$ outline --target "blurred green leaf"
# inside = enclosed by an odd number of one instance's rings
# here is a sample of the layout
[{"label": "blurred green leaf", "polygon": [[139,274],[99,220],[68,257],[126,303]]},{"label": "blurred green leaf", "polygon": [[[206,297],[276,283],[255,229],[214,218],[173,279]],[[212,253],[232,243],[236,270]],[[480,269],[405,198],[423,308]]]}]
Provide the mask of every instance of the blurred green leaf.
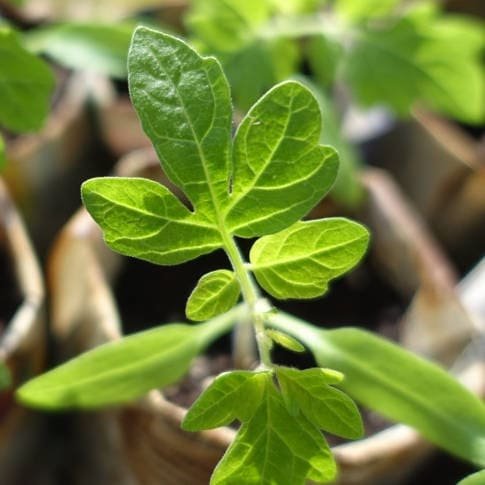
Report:
[{"label": "blurred green leaf", "polygon": [[117,78],[126,78],[127,72],[127,56],[131,38],[134,28],[132,23],[105,24],[73,23],[67,23],[36,30],[31,32],[24,37],[27,45],[33,52],[45,54],[56,61],[65,66],[75,69],[98,72]]},{"label": "blurred green leaf", "polygon": [[199,353],[213,340],[231,328],[241,309],[236,308],[232,312],[200,325],[170,324],[132,335],[97,347],[38,377],[31,380],[18,389],[16,394],[19,401],[32,407],[47,409],[80,408],[93,408],[117,404],[135,399],[152,389],[164,387],[177,381],[187,372],[194,357]]},{"label": "blurred green leaf", "polygon": [[240,287],[235,275],[232,271],[226,270],[218,270],[209,273],[201,277],[193,291],[189,297],[186,307],[186,312],[187,318],[196,321],[203,321],[230,310],[236,303],[240,294]]},{"label": "blurred green leaf", "polygon": [[186,17],[186,22],[191,32],[211,50],[223,52],[231,52],[253,42],[257,29],[271,17],[271,0],[265,0],[221,0],[217,1],[209,0],[194,0]]},{"label": "blurred green leaf", "polygon": [[6,365],[2,362],[0,362],[0,391],[9,387],[11,383],[11,378],[10,373]]},{"label": "blurred green leaf", "polygon": [[458,456],[485,467],[485,404],[440,367],[396,345],[369,332],[353,328],[345,328],[334,330],[322,330],[287,314],[268,314],[268,322],[276,328],[298,337],[313,353],[319,366],[328,366],[344,373],[345,378],[340,387],[359,402],[392,420],[404,423],[414,427],[432,442]]},{"label": "blurred green leaf", "polygon": [[457,485],[484,485],[485,483],[485,470],[481,470],[466,477],[460,481]]},{"label": "blurred green leaf", "polygon": [[6,27],[0,27],[0,57],[1,61],[0,78],[0,124],[15,132],[26,132],[40,129],[50,108],[50,99],[54,86],[54,77],[47,64],[23,48],[16,33]]},{"label": "blurred green leaf", "polygon": [[5,146],[5,142],[0,132],[0,171],[4,168],[6,161]]},{"label": "blurred green leaf", "polygon": [[335,9],[338,15],[351,21],[359,22],[358,21],[381,17],[388,15],[401,3],[401,0],[335,0]]},{"label": "blurred green leaf", "polygon": [[344,61],[344,77],[351,87],[358,101],[367,106],[384,103],[401,116],[408,115],[412,106],[417,102],[421,102],[430,108],[467,122],[480,122],[485,117],[485,104],[484,73],[481,57],[485,41],[485,31],[475,22],[469,22],[464,19],[456,20],[451,15],[441,17],[431,11],[417,15],[412,12],[398,21],[376,28],[364,27],[354,35],[354,40],[349,52]]}]

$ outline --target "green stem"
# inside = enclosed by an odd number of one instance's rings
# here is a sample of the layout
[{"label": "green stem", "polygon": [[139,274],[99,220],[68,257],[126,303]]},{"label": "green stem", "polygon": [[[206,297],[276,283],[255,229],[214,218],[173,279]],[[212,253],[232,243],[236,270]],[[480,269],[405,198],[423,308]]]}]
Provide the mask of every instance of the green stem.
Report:
[{"label": "green stem", "polygon": [[[238,337],[235,342],[235,355],[241,357],[245,354],[252,353],[248,346],[247,332],[251,329],[251,323],[254,328],[261,365],[268,368],[272,367],[270,352],[270,346],[267,338],[264,332],[264,315],[261,306],[262,299],[259,290],[250,273],[239,249],[233,238],[227,233],[223,231],[224,246],[240,285],[242,294],[249,311],[249,322],[242,322],[238,329]],[[245,357],[246,363],[249,359]]]}]

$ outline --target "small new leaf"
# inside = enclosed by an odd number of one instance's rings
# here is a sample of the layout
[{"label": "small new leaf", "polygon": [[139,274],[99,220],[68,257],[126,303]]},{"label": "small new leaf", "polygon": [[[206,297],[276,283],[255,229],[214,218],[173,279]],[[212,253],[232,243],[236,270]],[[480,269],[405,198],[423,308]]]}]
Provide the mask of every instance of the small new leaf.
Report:
[{"label": "small new leaf", "polygon": [[304,352],[305,348],[299,341],[287,334],[273,329],[267,329],[265,332],[268,337],[274,342],[283,347],[289,350],[296,352]]},{"label": "small new leaf", "polygon": [[225,312],[231,309],[236,304],[240,294],[240,287],[234,273],[228,270],[217,270],[203,276],[198,282],[195,288],[189,297],[186,307],[186,312],[187,318],[196,321],[203,321]]},{"label": "small new leaf", "polygon": [[268,293],[279,299],[292,298],[313,298],[323,295],[327,290],[329,281],[345,273],[358,263],[367,249],[369,234],[366,228],[359,224],[342,218],[331,218],[322,220],[298,222],[281,232],[260,238],[253,246],[250,253],[251,265],[257,280]]},{"label": "small new leaf", "polygon": [[264,391],[252,416],[244,421],[235,439],[214,471],[211,480],[211,485],[257,485],[265,483],[290,483],[294,485],[303,485],[307,478],[319,483],[334,480],[336,473],[336,465],[325,439],[320,431],[302,414],[294,416],[289,413],[281,395],[273,385],[271,374],[263,375],[265,382]]},{"label": "small new leaf", "polygon": [[267,372],[233,371],[219,375],[205,391],[201,394],[188,411],[182,423],[182,428],[188,431],[195,431],[215,428],[230,424],[235,420],[244,421],[250,419],[253,415],[262,398],[265,389]]},{"label": "small new leaf", "polygon": [[361,417],[357,407],[350,397],[343,392],[329,385],[334,383],[322,369],[315,368],[302,371],[295,369],[280,367],[276,371],[283,394],[289,402],[294,402],[309,421],[325,431],[349,439],[357,439],[362,437],[364,431]]}]

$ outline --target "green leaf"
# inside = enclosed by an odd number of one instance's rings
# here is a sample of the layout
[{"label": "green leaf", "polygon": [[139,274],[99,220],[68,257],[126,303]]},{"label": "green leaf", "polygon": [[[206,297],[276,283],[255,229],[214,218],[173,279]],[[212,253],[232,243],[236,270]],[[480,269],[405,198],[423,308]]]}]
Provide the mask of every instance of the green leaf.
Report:
[{"label": "green leaf", "polygon": [[466,477],[460,481],[457,485],[484,485],[485,483],[485,470],[481,470]]},{"label": "green leaf", "polygon": [[485,106],[484,73],[481,61],[481,55],[485,41],[482,28],[471,22],[450,22],[451,16],[441,18],[431,13],[424,15],[416,15],[412,12],[397,22],[389,24],[379,29],[362,28],[345,59],[344,76],[359,101],[365,105],[384,103],[400,115],[407,116],[413,104],[420,101],[433,109],[455,117],[463,121],[478,122],[485,117]]},{"label": "green leaf", "polygon": [[165,186],[153,181],[139,178],[105,177],[88,180],[83,183],[81,190],[84,205],[103,230],[105,240],[110,247],[122,254],[133,256],[158,264],[176,264],[192,259],[221,247],[222,243],[218,230],[207,222],[188,210]]},{"label": "green leaf", "polygon": [[135,32],[128,56],[129,86],[131,97],[145,132],[152,141],[166,173],[172,181],[186,193],[199,215],[213,222],[220,210],[221,204],[227,200],[230,168],[229,159],[232,113],[228,83],[218,62],[213,58],[203,58],[182,41],[171,36],[139,26]]},{"label": "green leaf", "polygon": [[2,362],[0,362],[0,391],[7,388],[11,385],[11,378],[10,373],[6,365]]},{"label": "green leaf", "polygon": [[248,237],[276,232],[295,222],[307,213],[323,196],[334,182],[338,168],[338,156],[332,148],[320,146],[321,118],[318,104],[309,90],[299,83],[291,81],[280,84],[272,89],[252,108],[239,127],[234,142],[234,160],[233,183],[230,202],[226,209],[226,223],[232,232],[239,236]]},{"label": "green leaf", "polygon": [[0,132],[0,171],[4,168],[6,161],[5,146],[5,142]]},{"label": "green leaf", "polygon": [[321,220],[298,222],[287,229],[273,235],[263,237],[256,241],[250,252],[251,267],[260,285],[273,296],[280,299],[291,298],[314,298],[322,295],[327,291],[329,281],[345,273],[358,263],[367,249],[369,234],[366,228],[356,223],[343,218],[330,218]]},{"label": "green leaf", "polygon": [[97,24],[81,23],[71,24],[67,23],[33,31],[26,35],[25,39],[28,47],[36,53],[43,53],[63,65],[72,68],[98,72],[118,78],[125,78],[127,74],[126,61],[134,25],[121,23],[116,24]]},{"label": "green leaf", "polygon": [[334,147],[339,155],[339,169],[336,181],[332,188],[331,193],[332,197],[341,204],[351,208],[357,208],[363,199],[364,193],[358,174],[358,170],[362,164],[356,149],[344,136],[342,132],[341,121],[337,113],[334,100],[324,87],[319,87],[305,78],[300,79],[312,92],[319,104],[324,128],[320,141],[324,144]]},{"label": "green leaf", "polygon": [[51,93],[54,87],[54,78],[48,66],[41,60],[23,48],[19,42],[16,33],[5,27],[0,27],[0,56],[1,60],[0,81],[0,124],[15,132],[26,132],[40,129],[49,110]]},{"label": "green leaf", "polygon": [[266,383],[263,395],[252,417],[243,423],[235,439],[216,468],[211,479],[211,485],[251,485],[271,483],[290,483],[294,485],[303,485],[307,478],[317,482],[325,482],[333,479],[336,474],[336,466],[329,448],[321,432],[302,415],[292,416],[288,411],[280,394],[272,383],[270,375],[266,375]]},{"label": "green leaf", "polygon": [[195,431],[215,428],[230,424],[235,420],[243,421],[249,419],[253,416],[263,397],[265,389],[267,372],[239,371],[233,371],[226,373],[220,374],[198,398],[188,411],[182,423],[182,428],[188,431]]},{"label": "green leaf", "polygon": [[291,316],[282,313],[268,315],[268,322],[277,329],[296,335],[313,353],[318,365],[331,367],[345,373],[345,380],[339,385],[359,402],[392,420],[404,423],[414,427],[432,442],[456,455],[485,467],[485,404],[440,367],[417,356],[392,343],[363,330],[348,328],[333,330],[321,330]]},{"label": "green leaf", "polygon": [[297,69],[300,56],[297,44],[291,39],[279,37],[269,37],[257,38],[252,42],[235,51],[228,53],[215,51],[216,55],[221,61],[230,83],[235,105],[245,113],[258,99],[262,95],[275,84],[290,77]]},{"label": "green leaf", "polygon": [[236,304],[240,294],[240,287],[234,273],[228,270],[218,270],[207,274],[202,277],[188,299],[186,307],[186,312],[187,318],[197,321],[203,321],[225,312],[231,309]]},{"label": "green leaf", "polygon": [[265,333],[272,341],[289,350],[296,352],[304,352],[305,348],[300,342],[287,334],[273,329],[266,329]]},{"label": "green leaf", "polygon": [[135,334],[100,346],[24,384],[17,392],[17,398],[23,403],[33,407],[47,409],[76,408],[93,408],[117,404],[135,399],[152,389],[166,386],[175,382],[187,372],[193,358],[199,353],[213,340],[232,326],[241,310],[236,308],[233,312],[199,325],[171,324]]},{"label": "green leaf", "polygon": [[236,50],[252,42],[259,27],[269,19],[271,11],[271,1],[265,0],[246,0],[242,2],[238,0],[220,0],[216,2],[212,0],[197,0],[192,2],[192,6],[186,17],[186,21],[190,30],[195,34],[198,39],[208,46],[210,50],[225,52]]},{"label": "green leaf", "polygon": [[343,392],[329,385],[327,375],[319,368],[308,369],[303,371],[284,367],[278,367],[276,372],[282,389],[283,395],[287,395],[290,400],[295,401],[298,407],[308,420],[323,430],[345,438],[354,439],[362,437],[364,430],[359,411],[354,402]]},{"label": "green leaf", "polygon": [[342,45],[335,39],[328,35],[319,34],[311,37],[306,44],[306,51],[313,75],[317,81],[326,87],[330,87],[334,84],[340,62],[344,54]]},{"label": "green leaf", "polygon": [[357,22],[360,21],[388,15],[398,6],[401,0],[361,0],[357,1],[353,0],[337,0],[335,3],[335,9],[337,14],[351,21]]}]

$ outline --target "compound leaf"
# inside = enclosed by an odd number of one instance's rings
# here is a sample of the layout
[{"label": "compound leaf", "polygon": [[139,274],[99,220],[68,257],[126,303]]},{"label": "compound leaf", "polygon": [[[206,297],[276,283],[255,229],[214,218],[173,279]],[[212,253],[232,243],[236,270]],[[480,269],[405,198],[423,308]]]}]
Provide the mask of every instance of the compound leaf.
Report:
[{"label": "compound leaf", "polygon": [[338,169],[338,156],[332,148],[319,145],[321,129],[321,116],[318,104],[311,92],[300,83],[289,81],[280,84],[272,89],[254,105],[239,127],[234,142],[234,166],[231,199],[226,210],[226,223],[233,233],[244,238],[276,232],[287,227],[305,215],[327,192],[335,180]]},{"label": "compound leaf", "polygon": [[189,431],[195,431],[205,429],[211,429],[230,424],[235,420],[243,421],[252,417],[263,396],[266,383],[266,372],[238,371],[232,371],[218,376],[205,391],[201,394],[188,411],[182,423],[182,428]]},{"label": "compound leaf", "polygon": [[366,250],[370,233],[361,225],[343,218],[329,218],[322,220],[299,222],[278,233],[260,238],[253,246],[250,253],[251,265],[257,280],[268,293],[279,299],[292,298],[312,298],[320,296],[326,292],[330,280],[345,273],[359,262]]},{"label": "compound leaf", "polygon": [[356,405],[345,393],[329,385],[327,376],[322,369],[315,368],[302,371],[295,369],[279,367],[277,371],[278,380],[281,386],[283,395],[287,395],[290,401],[294,401],[308,420],[323,430],[348,439],[357,439],[362,437],[364,431],[361,417]]},{"label": "compound leaf", "polygon": [[0,80],[0,123],[12,131],[19,132],[33,131],[40,129],[49,110],[50,104],[50,97],[54,87],[54,77],[47,64],[23,48],[14,32],[5,27],[0,27],[0,57],[1,61]]},{"label": "compound leaf", "polygon": [[227,199],[230,168],[229,159],[232,110],[228,84],[220,65],[214,58],[203,58],[184,42],[174,37],[140,26],[135,32],[128,56],[129,86],[131,98],[145,132],[152,141],[166,174],[189,198],[199,215],[213,222],[220,209],[221,204]]},{"label": "compound leaf", "polygon": [[158,264],[178,264],[219,248],[222,244],[219,233],[214,227],[191,212],[164,186],[151,180],[138,178],[104,177],[91,179],[83,183],[81,191],[84,205],[103,230],[105,240],[110,247],[122,254],[133,256]]},{"label": "compound leaf", "polygon": [[135,334],[100,346],[24,384],[17,392],[17,398],[23,403],[33,407],[47,409],[78,408],[93,408],[122,403],[141,396],[151,389],[163,387],[175,382],[187,372],[193,358],[210,342],[232,326],[236,317],[228,314],[197,326],[182,324],[171,324]]},{"label": "compound leaf", "polygon": [[265,483],[290,483],[296,485],[303,485],[307,478],[317,482],[325,482],[333,479],[336,474],[336,466],[330,450],[321,432],[301,414],[295,417],[289,413],[281,395],[276,389],[271,380],[271,376],[267,374],[264,392],[252,417],[243,423],[235,439],[214,471],[211,480],[211,485],[230,484],[237,485],[253,485]]},{"label": "compound leaf", "polygon": [[230,310],[236,303],[240,294],[240,287],[234,273],[228,270],[217,270],[203,276],[198,282],[195,288],[188,299],[186,307],[186,314],[189,319],[197,321],[203,321]]},{"label": "compound leaf", "polygon": [[432,442],[456,455],[485,467],[485,404],[440,367],[392,343],[363,330],[348,328],[333,330],[322,330],[286,314],[274,313],[267,316],[271,325],[278,329],[296,335],[313,353],[318,365],[332,367],[344,373],[345,379],[339,386],[359,402],[392,420],[413,426]]}]

